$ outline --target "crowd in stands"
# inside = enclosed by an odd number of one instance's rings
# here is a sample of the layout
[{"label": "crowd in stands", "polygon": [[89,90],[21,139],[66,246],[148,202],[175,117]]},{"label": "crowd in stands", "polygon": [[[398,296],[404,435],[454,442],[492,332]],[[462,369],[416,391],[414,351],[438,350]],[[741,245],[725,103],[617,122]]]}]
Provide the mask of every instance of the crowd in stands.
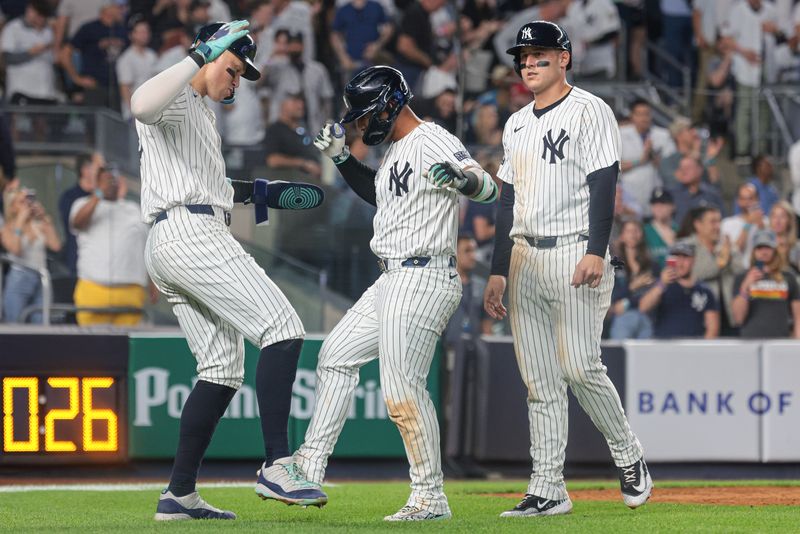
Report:
[{"label": "crowd in stands", "polygon": [[[459,135],[485,169],[495,174],[502,158],[501,133],[508,116],[531,102],[533,96],[518,79],[506,52],[522,23],[541,18],[560,22],[570,34],[574,55],[571,77],[579,83],[640,80],[654,74],[674,88],[691,87],[691,108],[662,127],[655,124],[651,101],[636,99],[620,110],[621,165],[611,249],[621,260],[606,331],[613,338],[750,335],[781,301],[790,326],[794,321],[800,253],[796,218],[800,205],[800,143],[793,146],[787,161],[773,161],[761,133],[771,115],[757,96],[762,85],[800,81],[800,2],[788,0],[662,0],[658,2],[595,0],[463,0],[453,3],[435,0],[0,0],[0,50],[4,69],[3,100],[14,105],[52,105],[60,103],[109,107],[128,119],[130,96],[144,80],[184,57],[200,27],[215,20],[247,19],[258,46],[257,63],[264,76],[257,82],[242,80],[233,106],[210,104],[225,145],[257,149],[271,177],[319,181],[325,166],[310,140],[325,121],[341,116],[341,87],[358,70],[376,63],[399,67],[414,90],[413,110]],[[76,279],[84,280],[76,250],[92,247],[72,210],[95,205],[94,217],[100,215],[105,202],[124,202],[124,187],[101,162],[87,158],[78,162],[79,183],[62,198],[60,231],[65,237],[63,254]],[[460,246],[479,263],[489,261],[494,235],[495,207],[464,202]],[[135,285],[135,300],[124,299],[120,305],[135,308],[144,302],[147,281],[133,271],[118,281],[109,272],[92,275],[98,286]],[[17,229],[36,242],[27,222],[38,211],[8,207],[3,241],[15,238]],[[347,130],[352,153],[375,166],[380,156]],[[96,239],[138,239],[132,220],[115,222],[114,233]],[[53,251],[62,245],[47,238],[47,221],[36,222],[38,241]],[[1,145],[0,160],[8,183],[17,173]],[[781,186],[780,171],[787,162],[794,194]],[[749,155],[750,172],[741,174],[732,161],[743,163]],[[12,136],[0,114],[0,138]],[[491,329],[481,318],[479,331]],[[461,281],[471,281],[468,268]]]}]

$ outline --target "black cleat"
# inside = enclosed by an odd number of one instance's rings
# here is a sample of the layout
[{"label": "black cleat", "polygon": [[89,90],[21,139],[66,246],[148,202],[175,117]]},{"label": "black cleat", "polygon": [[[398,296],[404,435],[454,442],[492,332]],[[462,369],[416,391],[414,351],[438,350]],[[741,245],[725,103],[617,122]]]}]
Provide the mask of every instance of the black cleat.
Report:
[{"label": "black cleat", "polygon": [[653,483],[644,459],[641,459],[630,466],[618,468],[621,490],[624,502],[627,506],[633,509],[645,504],[649,498],[653,488]]},{"label": "black cleat", "polygon": [[522,501],[513,508],[500,514],[500,517],[516,517],[539,516],[569,514],[572,509],[572,503],[569,498],[558,500],[552,500],[540,497],[530,494],[526,494]]}]

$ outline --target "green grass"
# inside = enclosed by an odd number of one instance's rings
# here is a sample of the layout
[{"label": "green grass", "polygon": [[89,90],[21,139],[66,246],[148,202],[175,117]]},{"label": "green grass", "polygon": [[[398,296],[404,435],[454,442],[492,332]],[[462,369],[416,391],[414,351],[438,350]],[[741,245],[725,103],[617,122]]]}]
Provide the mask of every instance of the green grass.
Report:
[{"label": "green grass", "polygon": [[[392,513],[405,503],[408,492],[408,483],[347,483],[327,488],[331,501],[324,509],[289,507],[272,501],[261,502],[250,488],[201,488],[202,495],[215,506],[236,511],[239,517],[236,521],[193,521],[157,523],[152,520],[158,491],[148,490],[110,492],[86,491],[40,491],[0,494],[0,531],[60,533],[64,531],[81,532],[191,532],[229,530],[241,532],[278,533],[412,531],[485,533],[490,532],[602,532],[651,534],[657,532],[797,532],[800,528],[800,508],[784,506],[747,507],[737,506],[682,505],[653,502],[635,511],[628,510],[620,500],[613,502],[597,502],[575,501],[573,513],[567,516],[512,519],[499,519],[498,514],[516,503],[518,499],[491,496],[486,493],[519,493],[526,485],[520,481],[496,482],[450,482],[445,485],[454,516],[452,520],[422,524],[387,524],[381,520],[384,515]],[[687,482],[683,483],[660,483],[657,487],[732,485],[731,482]],[[570,490],[615,487],[613,483],[587,482],[570,484]],[[785,482],[748,481],[743,485],[800,485],[799,481]]]}]

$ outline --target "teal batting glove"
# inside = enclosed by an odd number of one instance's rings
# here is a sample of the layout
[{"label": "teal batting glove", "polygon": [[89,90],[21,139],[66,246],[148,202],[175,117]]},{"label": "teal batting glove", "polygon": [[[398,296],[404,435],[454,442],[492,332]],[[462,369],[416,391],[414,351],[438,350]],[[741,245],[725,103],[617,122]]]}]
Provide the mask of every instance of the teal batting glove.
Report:
[{"label": "teal batting glove", "polygon": [[434,163],[427,172],[423,173],[423,177],[435,187],[440,188],[448,187],[452,185],[458,189],[462,187],[468,181],[462,170],[449,162]]},{"label": "teal batting glove", "polygon": [[248,28],[249,22],[244,20],[230,22],[225,24],[204,43],[200,43],[192,53],[193,56],[199,56],[204,65],[215,60],[237,40],[245,36],[249,33]]}]

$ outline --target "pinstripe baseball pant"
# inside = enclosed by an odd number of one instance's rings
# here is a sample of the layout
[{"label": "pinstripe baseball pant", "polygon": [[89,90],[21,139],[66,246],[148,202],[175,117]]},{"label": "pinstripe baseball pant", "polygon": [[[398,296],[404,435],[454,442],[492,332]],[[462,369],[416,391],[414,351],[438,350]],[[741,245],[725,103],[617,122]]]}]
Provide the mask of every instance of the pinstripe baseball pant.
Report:
[{"label": "pinstripe baseball pant", "polygon": [[225,223],[223,210],[214,207],[215,216],[189,213],[182,205],[169,209],[167,219],[155,224],[150,231],[145,250],[145,263],[151,278],[170,303],[196,360],[199,379],[234,388],[240,388],[244,375],[244,337],[260,348],[285,340],[304,337],[304,330],[298,315],[281,291],[234,238]]},{"label": "pinstripe baseball pant", "polygon": [[383,273],[346,314],[323,343],[317,368],[316,407],[305,437],[305,441],[294,457],[311,481],[322,482],[329,457],[344,425],[358,379],[359,368],[377,357],[380,361],[381,385],[389,416],[399,429],[410,465],[411,493],[407,504],[418,506],[438,514],[450,511],[443,489],[438,419],[426,387],[427,377],[437,342],[448,321],[460,302],[461,284],[454,268],[447,269],[400,267]]},{"label": "pinstripe baseball pant", "polygon": [[600,286],[592,290],[586,284],[577,289],[570,285],[575,267],[586,252],[587,241],[575,242],[548,249],[534,248],[523,240],[517,240],[513,247],[508,281],[509,289],[510,319],[517,361],[521,376],[527,388],[532,461],[533,469],[527,493],[552,500],[565,499],[567,495],[563,472],[568,429],[568,386],[607,441],[616,466],[628,466],[642,458],[642,448],[629,426],[616,390],[607,375],[600,358],[600,343],[603,320],[609,307],[614,280],[613,269],[607,256],[605,260],[605,270]]}]

